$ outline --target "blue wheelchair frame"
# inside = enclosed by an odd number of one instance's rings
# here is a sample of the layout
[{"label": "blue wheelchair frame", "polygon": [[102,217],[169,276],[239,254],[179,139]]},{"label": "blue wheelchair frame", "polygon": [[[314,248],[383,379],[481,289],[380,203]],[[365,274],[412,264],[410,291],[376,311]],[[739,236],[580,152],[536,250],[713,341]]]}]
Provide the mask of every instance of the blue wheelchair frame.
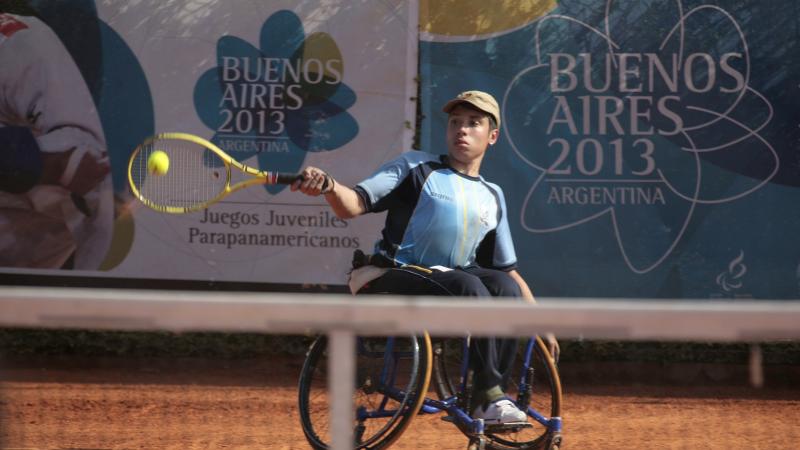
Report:
[{"label": "blue wheelchair frame", "polygon": [[[457,394],[441,400],[427,397],[427,392],[419,413],[424,414],[436,414],[444,412],[448,415],[444,419],[453,423],[469,437],[471,442],[479,443],[481,449],[487,429],[483,419],[474,419],[460,406],[459,395],[464,395],[469,388],[467,385],[468,357],[464,356],[462,360],[460,369],[461,373],[461,381]],[[378,390],[385,396],[376,410],[368,410],[362,406],[356,412],[356,419],[360,421],[383,417],[391,417],[397,414],[397,409],[386,409],[389,398],[398,401],[408,394],[402,390],[394,387],[394,370],[396,357],[409,357],[413,355],[397,354],[393,351],[393,338],[388,336],[386,348],[383,354],[384,362],[378,384]],[[561,441],[562,422],[561,417],[549,417],[530,406],[524,405],[527,415],[544,427],[549,435],[549,443],[545,448],[557,448]],[[525,374],[531,365],[537,339],[533,337],[527,340],[524,352],[523,369],[519,375],[519,391],[530,389]],[[463,338],[462,355],[468,355],[468,341]],[[369,353],[360,344],[357,351]],[[371,351],[373,357],[381,357]]]}]

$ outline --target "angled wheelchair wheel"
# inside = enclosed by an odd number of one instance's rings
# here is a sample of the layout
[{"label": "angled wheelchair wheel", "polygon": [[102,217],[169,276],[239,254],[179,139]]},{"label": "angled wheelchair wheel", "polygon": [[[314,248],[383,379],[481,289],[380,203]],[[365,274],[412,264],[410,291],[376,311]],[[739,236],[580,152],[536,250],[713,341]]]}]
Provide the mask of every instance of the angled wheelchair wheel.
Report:
[{"label": "angled wheelchair wheel", "polygon": [[[502,450],[520,449],[527,450],[550,450],[559,446],[561,442],[560,425],[562,397],[560,381],[556,367],[543,341],[536,336],[535,340],[524,340],[515,360],[509,384],[504,389],[506,393],[520,408],[528,411],[528,424],[520,427],[487,427],[485,431],[485,447],[489,449]],[[466,393],[461,392],[463,371],[464,339],[448,339],[434,343],[434,386],[439,397],[444,399],[459,395],[463,397]],[[526,357],[530,362],[529,367],[525,368]]]},{"label": "angled wheelchair wheel", "polygon": [[[432,362],[430,338],[426,335],[417,336],[381,338],[361,337],[357,338],[355,391],[353,400],[355,411],[353,430],[355,441],[353,447],[357,449],[383,449],[389,447],[406,429],[422,406],[430,379]],[[328,395],[328,364],[327,337],[321,336],[314,341],[307,355],[302,369],[299,386],[299,405],[302,428],[309,443],[316,449],[327,449],[331,441],[330,419]]]}]

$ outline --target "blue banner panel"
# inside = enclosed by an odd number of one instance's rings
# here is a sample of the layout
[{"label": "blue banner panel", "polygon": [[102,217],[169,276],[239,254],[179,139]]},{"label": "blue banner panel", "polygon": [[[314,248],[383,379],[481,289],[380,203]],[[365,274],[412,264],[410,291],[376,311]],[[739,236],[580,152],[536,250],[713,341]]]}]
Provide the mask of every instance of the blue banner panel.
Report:
[{"label": "blue banner panel", "polygon": [[423,150],[445,154],[445,119],[440,106],[461,91],[478,88],[494,95],[500,104],[503,124],[499,143],[489,150],[481,174],[505,189],[520,270],[538,295],[664,298],[740,298],[787,299],[800,297],[800,240],[794,236],[800,225],[800,157],[798,153],[800,114],[796,106],[800,81],[800,6],[792,0],[648,1],[564,1],[539,9],[524,22],[508,26],[508,21],[492,21],[492,14],[509,14],[505,9],[483,10],[470,23],[501,24],[460,36],[434,16],[422,17],[423,33],[420,48]]}]

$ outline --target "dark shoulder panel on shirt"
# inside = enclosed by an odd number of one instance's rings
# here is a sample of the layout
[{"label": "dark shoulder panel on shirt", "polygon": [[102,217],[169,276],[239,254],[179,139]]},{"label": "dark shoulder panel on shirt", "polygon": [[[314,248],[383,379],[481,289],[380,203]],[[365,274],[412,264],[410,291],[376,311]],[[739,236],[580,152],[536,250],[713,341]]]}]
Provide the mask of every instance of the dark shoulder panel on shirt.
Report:
[{"label": "dark shoulder panel on shirt", "polygon": [[517,269],[517,262],[506,266],[499,267],[494,265],[494,257],[496,242],[496,230],[491,230],[484,238],[479,245],[476,251],[476,262],[480,267],[496,269],[507,272]]},{"label": "dark shoulder panel on shirt", "polygon": [[443,162],[441,157],[435,157],[428,161],[424,161],[417,164],[412,167],[405,176],[388,194],[374,202],[371,201],[370,196],[365,189],[358,185],[354,189],[364,202],[368,212],[380,212],[398,206],[415,206],[423,185],[430,174],[435,171],[447,167]]}]

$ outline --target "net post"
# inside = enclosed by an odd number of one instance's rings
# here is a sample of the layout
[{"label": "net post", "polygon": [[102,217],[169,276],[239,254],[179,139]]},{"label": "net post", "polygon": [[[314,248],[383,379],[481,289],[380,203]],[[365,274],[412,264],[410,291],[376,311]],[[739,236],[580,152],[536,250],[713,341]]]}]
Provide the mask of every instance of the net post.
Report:
[{"label": "net post", "polygon": [[353,423],[354,419],[353,402],[355,371],[355,334],[352,330],[336,329],[328,332],[329,347],[328,370],[331,375],[329,379],[328,391],[331,399],[330,410],[332,450],[350,450],[353,446]]},{"label": "net post", "polygon": [[749,358],[749,379],[751,386],[758,389],[762,388],[764,384],[763,361],[763,357],[761,347],[759,344],[755,343],[750,345]]}]

